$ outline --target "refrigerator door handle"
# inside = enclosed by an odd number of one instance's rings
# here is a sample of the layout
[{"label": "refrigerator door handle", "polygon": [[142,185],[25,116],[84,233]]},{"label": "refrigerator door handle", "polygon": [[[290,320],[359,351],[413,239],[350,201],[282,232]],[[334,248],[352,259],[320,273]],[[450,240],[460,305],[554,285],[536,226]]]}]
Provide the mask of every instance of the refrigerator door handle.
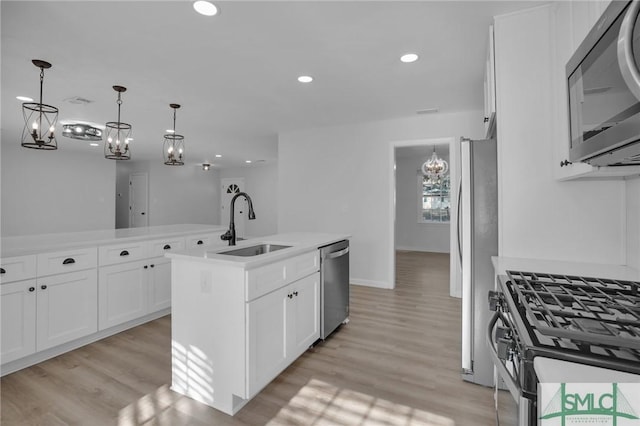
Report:
[{"label": "refrigerator door handle", "polygon": [[459,183],[458,195],[457,216],[457,235],[458,251],[460,263],[462,266],[462,257],[461,234],[461,220],[462,202],[461,204],[462,198],[462,180]]}]

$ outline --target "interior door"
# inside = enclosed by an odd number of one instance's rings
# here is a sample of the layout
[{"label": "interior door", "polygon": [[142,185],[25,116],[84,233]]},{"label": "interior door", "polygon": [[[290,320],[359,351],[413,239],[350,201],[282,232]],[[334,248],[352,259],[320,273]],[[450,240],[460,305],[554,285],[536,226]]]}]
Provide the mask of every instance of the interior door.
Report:
[{"label": "interior door", "polygon": [[130,175],[129,200],[130,217],[129,226],[130,228],[137,227],[143,227],[148,226],[148,173],[136,173]]},{"label": "interior door", "polygon": [[[237,193],[246,191],[245,190],[244,178],[225,178],[221,180],[222,189],[221,192],[221,226],[228,226],[230,218],[230,204],[232,199]],[[234,219],[237,238],[246,238],[245,231],[245,222],[248,210],[248,203],[244,197],[239,197],[235,203],[235,212]]]}]

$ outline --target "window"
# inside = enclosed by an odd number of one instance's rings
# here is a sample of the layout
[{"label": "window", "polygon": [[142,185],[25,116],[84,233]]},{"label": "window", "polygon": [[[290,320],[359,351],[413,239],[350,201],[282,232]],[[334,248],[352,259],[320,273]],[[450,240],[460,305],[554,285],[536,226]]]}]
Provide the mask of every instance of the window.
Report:
[{"label": "window", "polygon": [[449,175],[438,178],[432,178],[419,174],[418,179],[418,223],[450,223],[450,179]]}]

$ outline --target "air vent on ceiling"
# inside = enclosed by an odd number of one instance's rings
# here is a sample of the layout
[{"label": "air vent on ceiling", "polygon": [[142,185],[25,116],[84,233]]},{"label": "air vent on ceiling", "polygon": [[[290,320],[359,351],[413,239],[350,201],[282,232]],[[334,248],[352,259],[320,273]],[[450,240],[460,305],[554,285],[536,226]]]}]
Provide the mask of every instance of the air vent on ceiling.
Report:
[{"label": "air vent on ceiling", "polygon": [[78,96],[74,96],[76,97],[71,97],[64,100],[66,102],[73,104],[89,104],[93,102],[94,101]]}]

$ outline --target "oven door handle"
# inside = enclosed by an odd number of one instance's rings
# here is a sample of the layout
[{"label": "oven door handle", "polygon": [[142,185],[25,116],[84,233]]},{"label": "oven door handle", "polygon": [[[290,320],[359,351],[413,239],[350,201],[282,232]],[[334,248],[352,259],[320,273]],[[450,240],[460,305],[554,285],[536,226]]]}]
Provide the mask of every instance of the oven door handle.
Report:
[{"label": "oven door handle", "polygon": [[521,390],[517,382],[508,370],[505,365],[499,357],[494,343],[493,334],[493,330],[500,316],[500,312],[496,311],[489,322],[487,333],[487,341],[490,356],[498,372],[498,376],[502,378],[513,397],[517,401],[519,401],[521,396]]},{"label": "oven door handle", "polygon": [[625,16],[621,26],[617,43],[617,54],[619,67],[624,80],[628,87],[635,97],[640,100],[640,73],[636,64],[634,56],[633,42],[634,28],[637,16],[640,10],[640,2],[632,2]]}]

